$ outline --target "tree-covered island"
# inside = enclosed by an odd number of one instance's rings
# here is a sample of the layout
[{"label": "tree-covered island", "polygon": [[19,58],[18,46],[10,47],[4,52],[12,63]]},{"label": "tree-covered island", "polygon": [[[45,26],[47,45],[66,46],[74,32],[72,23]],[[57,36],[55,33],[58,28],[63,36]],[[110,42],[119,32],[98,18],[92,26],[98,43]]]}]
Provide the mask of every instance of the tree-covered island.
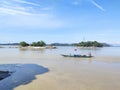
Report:
[{"label": "tree-covered island", "polygon": [[28,42],[23,41],[18,44],[22,47],[31,46],[38,47],[42,47],[46,46],[46,43],[43,41],[33,42],[30,44],[26,43]]},{"label": "tree-covered island", "polygon": [[110,46],[104,43],[102,43],[95,41],[89,41],[83,42],[83,41],[79,43],[78,42],[77,46],[84,47],[97,47]]}]

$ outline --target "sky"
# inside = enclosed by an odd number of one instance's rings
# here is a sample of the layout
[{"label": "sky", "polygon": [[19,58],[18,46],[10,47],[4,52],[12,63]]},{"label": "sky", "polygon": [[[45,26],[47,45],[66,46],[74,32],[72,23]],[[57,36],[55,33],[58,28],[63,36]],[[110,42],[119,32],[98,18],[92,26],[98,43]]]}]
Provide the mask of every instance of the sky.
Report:
[{"label": "sky", "polygon": [[29,43],[42,40],[46,42],[47,43],[52,43],[56,42],[63,43],[77,43],[83,41],[96,41],[110,43],[120,44],[120,11],[119,13],[120,0],[0,0],[0,43],[12,43],[16,42],[25,41]]}]

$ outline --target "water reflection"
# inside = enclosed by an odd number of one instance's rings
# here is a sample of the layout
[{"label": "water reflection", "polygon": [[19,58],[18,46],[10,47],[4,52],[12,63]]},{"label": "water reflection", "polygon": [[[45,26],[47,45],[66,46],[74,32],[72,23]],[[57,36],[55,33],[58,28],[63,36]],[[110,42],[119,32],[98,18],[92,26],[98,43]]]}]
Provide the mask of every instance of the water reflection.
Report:
[{"label": "water reflection", "polygon": [[45,53],[46,49],[40,49],[30,48],[32,49],[26,48],[19,48],[19,51],[22,53],[26,51],[26,52],[35,51],[33,52],[38,52],[42,54]]}]

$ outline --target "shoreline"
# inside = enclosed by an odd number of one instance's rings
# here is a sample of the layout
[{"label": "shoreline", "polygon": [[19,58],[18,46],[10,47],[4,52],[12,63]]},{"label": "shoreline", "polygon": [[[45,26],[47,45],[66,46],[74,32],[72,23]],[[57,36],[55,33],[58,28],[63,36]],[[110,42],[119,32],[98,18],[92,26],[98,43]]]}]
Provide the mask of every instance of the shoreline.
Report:
[{"label": "shoreline", "polygon": [[47,46],[43,47],[33,46],[28,46],[26,47],[18,47],[21,49],[34,49],[36,50],[39,49],[37,50],[42,49],[58,49],[54,46]]}]

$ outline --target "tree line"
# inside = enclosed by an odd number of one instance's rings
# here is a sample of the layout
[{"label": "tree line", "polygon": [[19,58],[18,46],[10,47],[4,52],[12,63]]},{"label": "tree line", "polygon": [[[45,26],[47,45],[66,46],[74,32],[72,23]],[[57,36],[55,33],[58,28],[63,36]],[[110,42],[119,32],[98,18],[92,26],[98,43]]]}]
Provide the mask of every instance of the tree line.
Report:
[{"label": "tree line", "polygon": [[[87,47],[97,47],[110,46],[109,44],[97,42],[98,41],[89,41],[83,42],[82,40],[82,42],[70,44],[64,43],[66,44],[60,43],[53,43],[48,45],[52,46],[74,46]],[[38,46],[42,47],[47,45],[44,41],[40,40],[42,41],[34,42],[30,43],[32,44],[28,44],[27,42],[23,41],[18,44],[23,47],[30,46]]]},{"label": "tree line", "polygon": [[77,46],[86,47],[103,47],[105,45],[102,43],[100,43],[96,41],[89,41],[83,42],[83,41],[79,43],[78,42]]},{"label": "tree line", "polygon": [[22,41],[18,44],[23,47],[30,46],[37,46],[41,47],[46,46],[46,43],[43,41],[33,42],[30,44],[26,43],[28,42]]}]

